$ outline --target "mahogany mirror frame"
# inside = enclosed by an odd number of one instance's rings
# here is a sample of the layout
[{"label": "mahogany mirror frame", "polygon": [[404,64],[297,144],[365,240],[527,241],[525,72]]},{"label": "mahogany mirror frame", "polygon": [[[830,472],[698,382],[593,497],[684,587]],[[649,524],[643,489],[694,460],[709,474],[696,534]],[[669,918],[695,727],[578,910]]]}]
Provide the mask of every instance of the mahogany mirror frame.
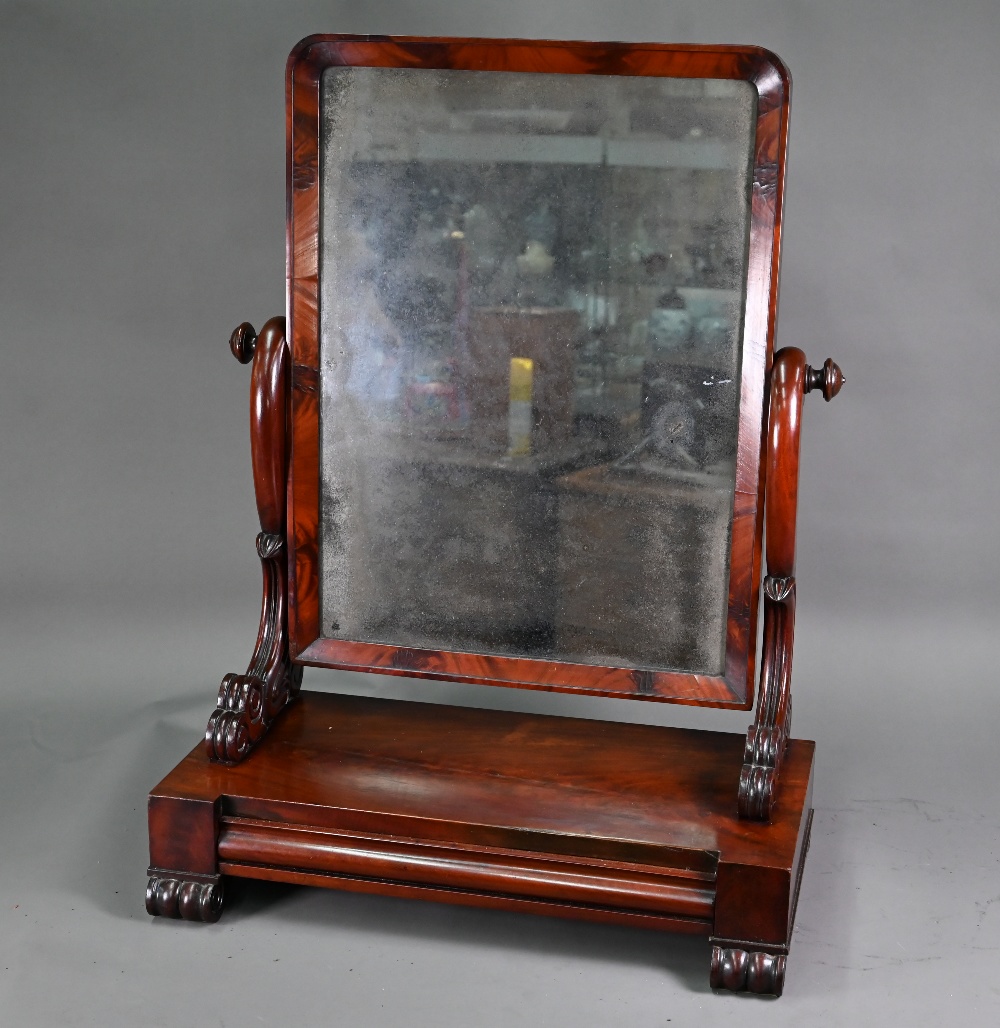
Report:
[{"label": "mahogany mirror frame", "polygon": [[[294,664],[468,682],[743,709],[753,706],[763,531],[768,392],[777,308],[782,204],[791,79],[777,56],[759,47],[644,44],[322,35],[305,38],[289,56],[286,81],[287,175],[287,301],[290,359],[290,459],[287,491],[288,601],[289,656]],[[319,328],[320,144],[320,93],[323,71],[333,67],[385,67],[731,79],[751,82],[757,93],[746,288],[743,324],[739,417],[723,675],[617,667],[340,640],[322,636],[320,597],[320,332]]]}]

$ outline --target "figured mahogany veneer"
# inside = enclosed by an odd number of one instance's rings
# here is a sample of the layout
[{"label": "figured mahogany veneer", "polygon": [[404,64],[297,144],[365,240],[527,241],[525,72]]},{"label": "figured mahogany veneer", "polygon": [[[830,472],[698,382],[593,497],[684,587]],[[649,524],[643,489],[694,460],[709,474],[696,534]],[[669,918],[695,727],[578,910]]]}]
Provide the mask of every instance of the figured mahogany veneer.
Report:
[{"label": "figured mahogany veneer", "polygon": [[[426,898],[711,935],[729,950],[738,945],[776,957],[787,952],[809,825],[813,744],[797,740],[787,743],[781,806],[767,826],[739,820],[734,799],[744,740],[736,735],[303,692],[246,762],[230,767],[211,762],[198,746],[150,795],[152,912],[212,921],[222,904],[207,892],[222,874]],[[189,884],[193,898],[186,909],[175,898]]]},{"label": "figured mahogany veneer", "polygon": [[[761,452],[767,417],[764,386],[772,352],[777,299],[781,217],[790,94],[788,71],[775,55],[758,47],[350,36],[310,36],[294,49],[288,62],[286,111],[288,140],[288,305],[291,349],[292,462],[289,495],[289,643],[292,657],[303,664],[401,675],[746,709],[753,705],[760,575],[764,480]],[[421,649],[324,638],[321,631],[319,585],[320,494],[319,425],[319,181],[320,89],[323,70],[339,66],[362,66],[737,79],[753,83],[758,94],[753,162],[747,285],[742,346],[741,389],[724,671],[721,676]]]}]

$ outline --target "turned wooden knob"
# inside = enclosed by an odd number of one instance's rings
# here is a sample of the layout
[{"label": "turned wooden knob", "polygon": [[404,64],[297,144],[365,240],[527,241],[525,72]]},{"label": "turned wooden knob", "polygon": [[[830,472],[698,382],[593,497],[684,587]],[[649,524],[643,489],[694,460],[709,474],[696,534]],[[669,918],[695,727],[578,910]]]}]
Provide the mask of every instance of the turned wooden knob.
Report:
[{"label": "turned wooden knob", "polygon": [[252,360],[256,347],[257,335],[252,325],[248,322],[243,322],[235,329],[230,338],[229,345],[232,353],[241,364],[247,364]]},{"label": "turned wooden knob", "polygon": [[843,385],[845,380],[840,368],[833,360],[828,358],[821,369],[817,369],[807,366],[805,370],[805,383],[804,392],[808,393],[814,390],[821,390],[826,401],[829,401],[838,394]]}]

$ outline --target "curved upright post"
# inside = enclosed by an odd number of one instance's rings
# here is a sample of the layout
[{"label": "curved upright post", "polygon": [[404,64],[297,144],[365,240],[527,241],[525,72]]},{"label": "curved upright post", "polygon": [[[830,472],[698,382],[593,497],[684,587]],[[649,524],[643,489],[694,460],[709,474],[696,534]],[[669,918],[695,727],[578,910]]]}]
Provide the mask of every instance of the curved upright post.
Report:
[{"label": "curved upright post", "polygon": [[267,731],[276,716],[298,693],[302,670],[291,663],[288,652],[286,514],[286,489],[288,469],[288,422],[289,360],[284,317],[269,319],[258,336],[249,323],[240,324],[230,339],[230,349],[241,363],[253,362],[251,381],[251,449],[256,499],[261,528],[256,544],[263,570],[263,597],[257,643],[245,675],[227,674],[220,687],[217,706],[208,722],[205,738],[210,758],[231,765],[242,760]]},{"label": "curved upright post", "polygon": [[767,440],[765,512],[767,573],[763,583],[764,603],[763,647],[758,702],[755,720],[748,731],[738,797],[739,816],[749,820],[769,821],[776,798],[777,784],[791,723],[791,680],[796,591],[795,574],[795,544],[801,414],[804,394],[819,388],[828,402],[839,392],[844,380],[839,367],[829,358],[818,371],[808,367],[802,350],[791,347],[780,350],[775,356],[771,374],[770,420]]}]

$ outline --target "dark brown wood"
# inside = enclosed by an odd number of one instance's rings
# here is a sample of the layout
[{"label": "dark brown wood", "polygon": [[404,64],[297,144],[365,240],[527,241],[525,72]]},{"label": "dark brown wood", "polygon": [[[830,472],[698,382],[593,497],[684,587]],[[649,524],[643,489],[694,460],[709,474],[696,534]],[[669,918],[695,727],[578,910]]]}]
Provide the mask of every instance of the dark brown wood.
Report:
[{"label": "dark brown wood", "polygon": [[829,359],[821,372],[812,372],[801,349],[788,347],[776,354],[771,373],[770,425],[766,458],[767,490],[766,522],[767,574],[764,583],[764,624],[760,687],[755,721],[748,731],[738,793],[740,816],[753,820],[768,820],[774,807],[784,751],[791,727],[791,682],[796,594],[795,571],[795,547],[800,437],[803,396],[813,388],[821,388],[828,400],[839,391],[844,379],[838,366]]},{"label": "dark brown wood", "polygon": [[[756,952],[787,953],[809,824],[813,743],[789,741],[784,774],[784,802],[769,826],[739,821],[731,790],[742,759],[743,739],[736,735],[305,692],[272,728],[249,761],[222,767],[198,747],[150,793],[150,822],[151,912],[179,917],[203,909],[192,897],[186,909],[177,899],[185,882],[212,883],[222,874],[432,899],[704,934]],[[198,900],[212,913],[221,900]]]},{"label": "dark brown wood", "polygon": [[230,763],[242,760],[267,731],[276,716],[298,692],[302,671],[291,664],[288,649],[286,518],[288,383],[288,353],[284,318],[274,318],[267,322],[258,338],[249,322],[239,326],[231,337],[230,348],[241,364],[253,361],[251,385],[251,450],[256,498],[261,528],[256,544],[263,571],[262,609],[256,646],[245,675],[227,674],[221,684],[216,708],[207,724],[205,742],[210,759]]},{"label": "dark brown wood", "polygon": [[[772,350],[777,296],[781,217],[790,94],[789,74],[776,56],[758,47],[743,47],[504,40],[345,36],[310,36],[291,52],[287,74],[288,190],[288,303],[292,356],[292,442],[290,500],[290,646],[293,659],[312,665],[481,683],[748,709],[753,705],[764,500],[761,455],[766,423],[764,384]],[[589,74],[726,78],[752,81],[758,93],[742,360],[740,415],[724,673],[714,676],[621,667],[605,667],[355,642],[321,637],[319,592],[319,335],[318,278],[320,81],[324,69],[336,66],[416,67]]]},{"label": "dark brown wood", "polygon": [[839,393],[845,381],[840,368],[832,359],[828,357],[821,369],[806,368],[805,392],[808,393],[816,389],[820,390],[824,395],[824,399],[828,402]]},{"label": "dark brown wood", "polygon": [[242,364],[247,364],[252,360],[256,347],[258,337],[252,324],[248,322],[242,322],[233,332],[230,338],[230,349],[236,359]]},{"label": "dark brown wood", "polygon": [[791,694],[790,690],[795,608],[795,583],[793,577],[777,577],[768,575],[764,584],[764,632],[760,691],[756,717],[747,734],[744,762],[739,779],[738,801],[741,816],[754,820],[768,820],[776,797],[776,787],[791,721]]},{"label": "dark brown wood", "polygon": [[165,916],[212,923],[218,921],[222,911],[224,886],[221,875],[198,877],[191,875],[184,876],[159,874],[156,869],[150,868],[145,900],[147,913],[154,916]]},{"label": "dark brown wood", "polygon": [[783,990],[786,958],[784,954],[776,954],[760,951],[749,951],[739,948],[725,948],[715,945],[712,950],[710,982],[712,988],[739,992],[744,991],[780,997]]}]

